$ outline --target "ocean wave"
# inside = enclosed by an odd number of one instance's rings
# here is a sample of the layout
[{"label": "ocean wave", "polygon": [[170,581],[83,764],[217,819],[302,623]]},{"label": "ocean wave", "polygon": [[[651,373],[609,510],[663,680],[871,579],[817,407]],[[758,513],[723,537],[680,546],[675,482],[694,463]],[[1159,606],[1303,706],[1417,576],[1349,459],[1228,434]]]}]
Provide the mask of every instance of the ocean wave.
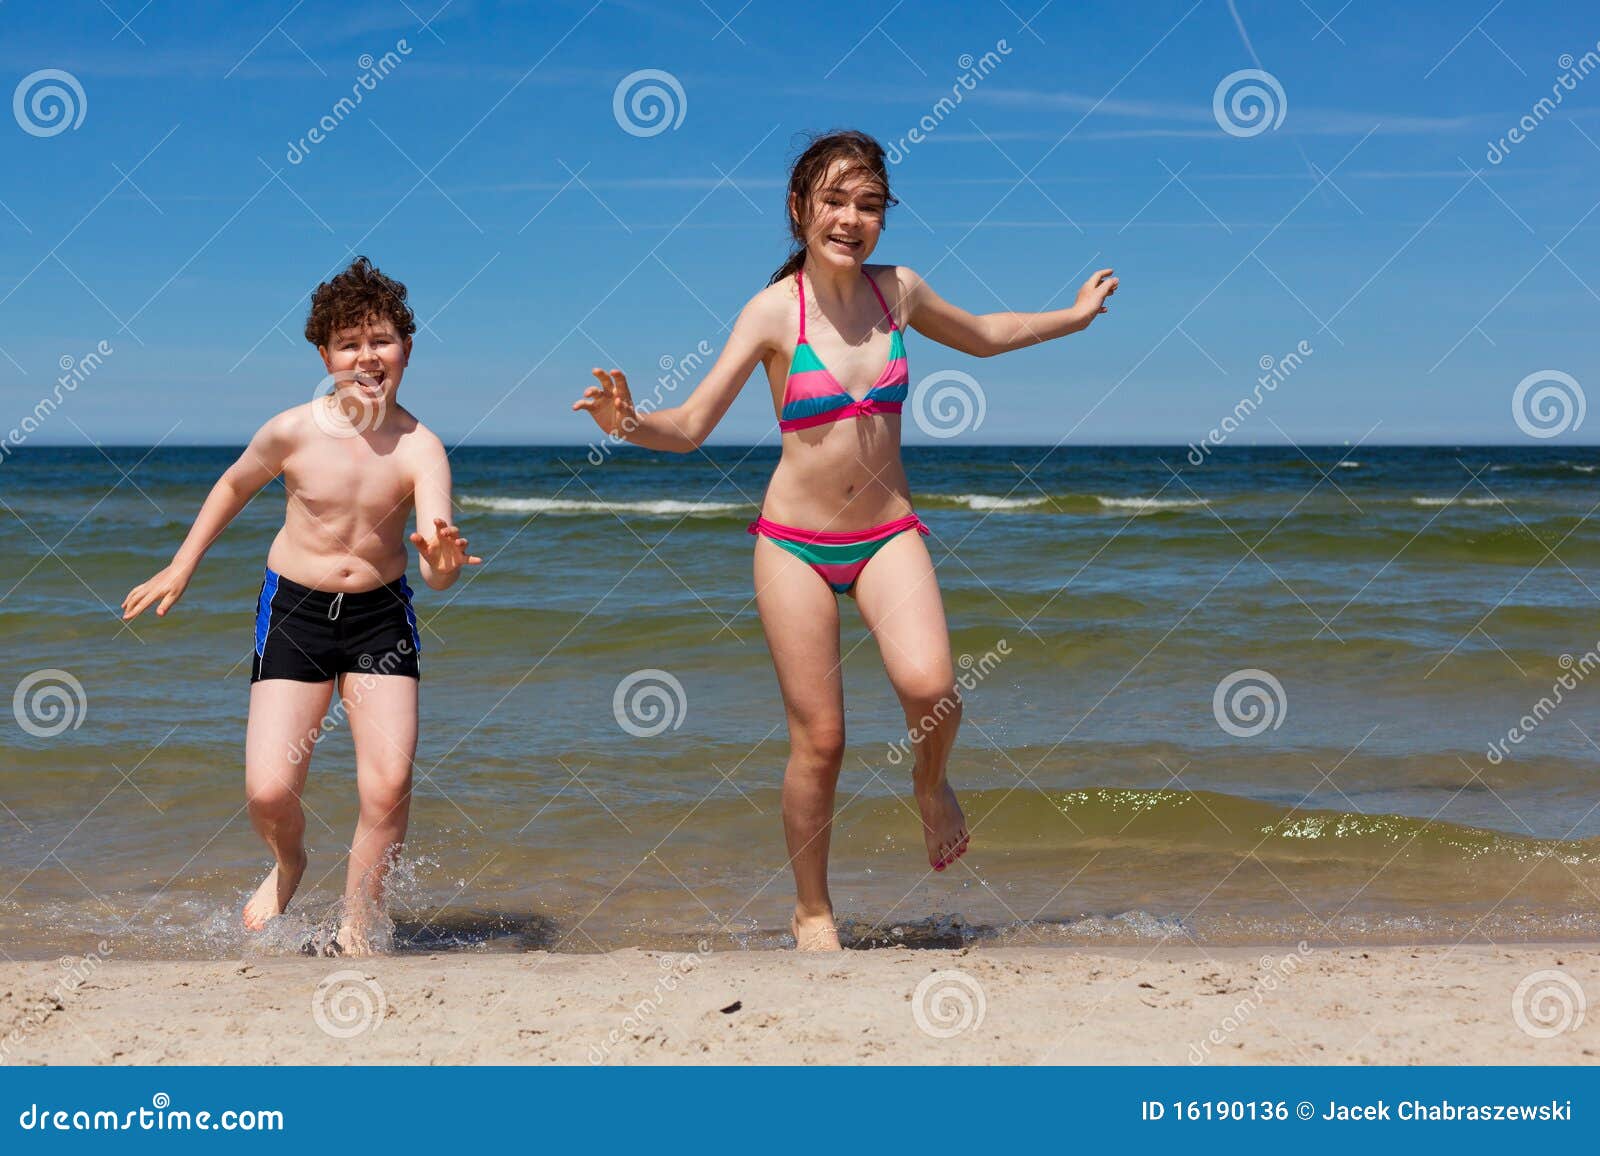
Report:
[{"label": "ocean wave", "polygon": [[1142,513],[1181,509],[1202,508],[1210,504],[1209,500],[1176,498],[1171,499],[1134,497],[1135,498],[1109,497],[1096,495],[1096,500],[1104,507],[1111,509],[1131,509]]},{"label": "ocean wave", "polygon": [[1017,497],[971,494],[941,495],[919,495],[918,500],[934,504],[945,503],[980,511],[998,511],[1036,508],[1050,503],[1051,499],[1046,496]]},{"label": "ocean wave", "polygon": [[985,512],[1042,511],[1079,515],[1109,511],[1132,510],[1138,513],[1156,513],[1168,511],[1202,508],[1210,504],[1208,499],[1137,497],[1073,494],[1020,496],[964,493],[960,494],[916,494],[915,499],[919,506],[927,508],[957,508]]},{"label": "ocean wave", "polygon": [[1409,499],[1411,504],[1427,508],[1444,507],[1454,505],[1473,507],[1483,507],[1500,506],[1508,504],[1506,500],[1498,497],[1448,498],[1414,496]]},{"label": "ocean wave", "polygon": [[1362,464],[1360,461],[1347,460],[1343,460],[1335,463],[1335,468],[1342,468],[1351,469],[1360,468]]},{"label": "ocean wave", "polygon": [[753,509],[742,502],[685,501],[672,499],[621,501],[530,497],[526,498],[462,496],[459,501],[464,508],[480,509],[498,513],[536,514],[540,513],[561,514],[603,513],[630,514],[660,517],[721,516]]}]

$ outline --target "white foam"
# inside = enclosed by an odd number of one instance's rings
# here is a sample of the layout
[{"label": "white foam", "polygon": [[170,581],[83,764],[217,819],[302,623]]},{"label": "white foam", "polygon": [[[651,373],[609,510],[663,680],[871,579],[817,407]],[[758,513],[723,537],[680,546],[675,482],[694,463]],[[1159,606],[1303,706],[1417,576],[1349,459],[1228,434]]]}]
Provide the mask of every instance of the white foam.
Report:
[{"label": "white foam", "polygon": [[1454,498],[1420,497],[1412,497],[1410,500],[1412,504],[1427,508],[1460,505],[1471,507],[1497,506],[1506,504],[1504,500],[1496,497]]},{"label": "white foam", "polygon": [[928,497],[956,503],[978,511],[1009,510],[1031,508],[1049,504],[1050,498],[1043,496],[1019,497],[1001,497],[979,494],[960,494],[958,495],[928,495]]},{"label": "white foam", "polygon": [[596,513],[639,514],[658,517],[719,515],[749,509],[744,503],[674,500],[614,501],[554,498],[471,497],[462,496],[459,503],[465,508],[483,509],[495,512],[535,514],[539,513],[566,514]]},{"label": "white foam", "polygon": [[1204,507],[1210,504],[1207,499],[1181,499],[1107,497],[1096,495],[1096,500],[1103,506],[1113,509],[1131,509],[1142,513],[1173,509],[1187,509]]},{"label": "white foam", "polygon": [[1335,463],[1336,468],[1345,468],[1349,469],[1360,468],[1362,464],[1360,461],[1348,460],[1343,460]]}]

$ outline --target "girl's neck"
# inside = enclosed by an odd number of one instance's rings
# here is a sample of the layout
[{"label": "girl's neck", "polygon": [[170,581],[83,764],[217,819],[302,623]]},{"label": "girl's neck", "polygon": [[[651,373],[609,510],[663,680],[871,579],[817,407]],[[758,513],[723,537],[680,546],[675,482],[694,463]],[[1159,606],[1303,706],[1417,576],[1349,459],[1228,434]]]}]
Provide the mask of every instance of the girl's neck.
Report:
[{"label": "girl's neck", "polygon": [[864,270],[860,267],[844,269],[831,265],[823,266],[808,258],[801,269],[802,276],[811,284],[814,297],[839,302],[848,308],[854,305],[858,296],[869,291],[864,283]]}]

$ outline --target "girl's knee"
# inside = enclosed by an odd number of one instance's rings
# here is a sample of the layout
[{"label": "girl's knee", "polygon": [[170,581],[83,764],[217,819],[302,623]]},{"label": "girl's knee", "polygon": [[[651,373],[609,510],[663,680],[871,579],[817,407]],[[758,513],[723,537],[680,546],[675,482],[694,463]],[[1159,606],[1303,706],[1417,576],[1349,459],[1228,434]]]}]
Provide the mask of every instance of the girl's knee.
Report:
[{"label": "girl's knee", "polygon": [[845,730],[842,721],[791,728],[791,756],[796,756],[820,769],[836,772],[842,767],[845,751]]},{"label": "girl's knee", "polygon": [[288,785],[279,782],[258,786],[247,785],[246,792],[247,807],[253,817],[273,822],[281,822],[301,817],[301,808],[298,794]]},{"label": "girl's knee", "polygon": [[[906,715],[925,729],[951,719],[958,719],[962,710],[959,689],[949,671],[928,671],[897,682],[896,689]],[[920,721],[924,719],[930,720],[925,725]]]}]

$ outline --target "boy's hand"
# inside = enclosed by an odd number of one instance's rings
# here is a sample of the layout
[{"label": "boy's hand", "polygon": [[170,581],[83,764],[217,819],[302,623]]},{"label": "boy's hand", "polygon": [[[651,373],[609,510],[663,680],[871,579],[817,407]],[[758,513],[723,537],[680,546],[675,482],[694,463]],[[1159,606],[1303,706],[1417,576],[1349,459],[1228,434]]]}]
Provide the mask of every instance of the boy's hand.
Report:
[{"label": "boy's hand", "polygon": [[625,436],[637,426],[637,415],[625,375],[619,369],[609,373],[597,368],[591,371],[600,384],[588,387],[581,398],[573,404],[572,410],[586,410],[607,434],[614,436]]},{"label": "boy's hand", "polygon": [[124,622],[135,618],[151,605],[159,600],[156,610],[157,616],[164,616],[183,594],[192,575],[189,569],[172,563],[149,580],[137,586],[126,596],[122,605]]},{"label": "boy's hand", "polygon": [[467,539],[461,536],[458,527],[447,523],[443,518],[435,518],[435,536],[430,539],[415,531],[411,533],[410,540],[417,548],[420,555],[435,575],[452,575],[464,565],[482,565],[482,557],[467,555]]},{"label": "boy's hand", "polygon": [[1083,285],[1078,292],[1073,310],[1079,315],[1082,327],[1086,328],[1098,315],[1108,312],[1105,302],[1116,290],[1120,280],[1113,275],[1114,269],[1107,268],[1095,272]]}]

